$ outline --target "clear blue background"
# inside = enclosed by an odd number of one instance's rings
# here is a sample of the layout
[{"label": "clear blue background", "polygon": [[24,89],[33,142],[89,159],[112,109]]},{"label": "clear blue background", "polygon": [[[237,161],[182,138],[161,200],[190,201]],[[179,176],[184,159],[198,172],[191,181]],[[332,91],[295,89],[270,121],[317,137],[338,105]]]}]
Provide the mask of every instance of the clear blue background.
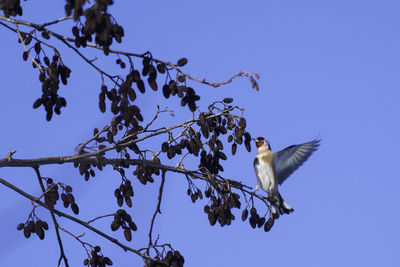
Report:
[{"label": "clear blue background", "polygon": [[[222,81],[239,71],[254,71],[260,74],[260,92],[251,89],[245,78],[236,80],[226,87],[214,88],[192,83],[201,95],[200,107],[204,109],[210,102],[228,96],[235,98],[235,103],[245,108],[249,131],[257,136],[263,136],[269,140],[274,151],[322,136],[322,147],[280,188],[282,196],[296,209],[293,214],[280,218],[269,234],[240,221],[240,213],[230,227],[210,226],[207,217],[203,212],[204,200],[193,204],[186,195],[187,183],[183,176],[168,172],[162,206],[162,215],[157,218],[155,231],[160,234],[160,242],[169,242],[185,256],[187,266],[399,266],[399,241],[400,237],[398,208],[400,129],[398,123],[399,112],[400,58],[399,18],[400,3],[396,1],[195,1],[118,1],[111,10],[126,32],[123,44],[114,47],[122,50],[140,53],[150,50],[154,57],[174,62],[185,55],[190,63],[183,69],[194,76],[212,81]],[[110,114],[102,115],[98,109],[99,75],[78,57],[60,45],[64,61],[73,71],[67,87],[62,88],[61,93],[68,101],[67,107],[49,123],[41,109],[33,111],[32,104],[40,93],[37,71],[32,71],[31,63],[22,61],[23,47],[16,43],[17,36],[1,26],[1,88],[0,109],[2,129],[0,133],[0,154],[6,156],[9,151],[16,150],[15,158],[32,158],[46,156],[71,155],[77,145],[90,137],[94,127],[101,128],[110,121]],[[51,221],[46,211],[38,209],[37,214],[48,221],[51,227],[43,242],[35,236],[27,240],[15,229],[17,224],[26,220],[31,208],[31,203],[2,185],[0,189],[0,215],[1,221],[0,266],[56,266],[59,251]],[[72,185],[84,220],[115,211],[118,207],[112,193],[121,180],[109,167],[87,183],[71,165],[42,167],[42,174]],[[147,245],[148,223],[155,208],[159,179],[153,184],[142,186],[133,177],[135,196],[131,213],[139,228],[130,245],[137,248]],[[63,219],[59,219],[61,225],[78,234],[85,232],[86,241],[101,245],[103,253],[112,258],[115,266],[139,266],[143,263],[136,255],[124,252],[112,244]],[[165,101],[160,92],[150,92],[137,97],[146,119],[151,119],[157,105],[174,109],[178,115],[174,118],[163,115],[160,122],[170,125],[191,116],[176,104],[176,99]],[[225,164],[225,176],[254,186],[256,182],[252,166],[255,147],[249,154],[243,148]],[[64,16],[63,1],[23,2],[25,19],[40,23]],[[33,194],[40,195],[33,169],[1,168],[0,176]],[[80,266],[86,255],[78,242],[62,233],[67,256],[72,266]],[[106,67],[112,74],[119,71],[111,57]],[[109,231],[110,218],[94,224]],[[101,53],[89,50],[89,56],[101,58],[94,63],[103,63]],[[122,233],[113,234],[123,242]],[[66,29],[60,25],[52,29]]]}]

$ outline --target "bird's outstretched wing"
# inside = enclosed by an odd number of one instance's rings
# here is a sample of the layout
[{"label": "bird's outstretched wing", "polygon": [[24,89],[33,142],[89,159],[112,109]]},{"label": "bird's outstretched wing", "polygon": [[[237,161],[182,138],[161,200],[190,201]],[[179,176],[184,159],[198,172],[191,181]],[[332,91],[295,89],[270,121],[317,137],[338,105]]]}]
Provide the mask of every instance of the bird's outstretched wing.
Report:
[{"label": "bird's outstretched wing", "polygon": [[276,175],[278,182],[280,185],[299,167],[306,161],[313,152],[317,150],[320,140],[314,140],[303,144],[290,146],[280,151],[275,153],[274,163],[275,167]]}]

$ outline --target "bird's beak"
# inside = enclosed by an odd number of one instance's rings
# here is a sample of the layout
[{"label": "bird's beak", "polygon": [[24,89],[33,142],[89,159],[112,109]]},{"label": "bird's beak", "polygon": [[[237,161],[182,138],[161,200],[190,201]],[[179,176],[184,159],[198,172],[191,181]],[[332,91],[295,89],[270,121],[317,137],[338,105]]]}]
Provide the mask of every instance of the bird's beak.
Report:
[{"label": "bird's beak", "polygon": [[253,141],[258,142],[258,139],[256,138],[252,138]]}]

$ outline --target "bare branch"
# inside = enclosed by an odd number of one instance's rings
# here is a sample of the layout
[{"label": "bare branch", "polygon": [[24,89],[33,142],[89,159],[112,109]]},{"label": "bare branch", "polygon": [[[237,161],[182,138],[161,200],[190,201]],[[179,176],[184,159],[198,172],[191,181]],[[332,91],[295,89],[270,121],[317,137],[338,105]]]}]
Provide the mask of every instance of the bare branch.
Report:
[{"label": "bare branch", "polygon": [[[131,56],[139,58],[148,58],[154,62],[163,64],[172,68],[182,75],[186,77],[191,80],[207,85],[214,87],[219,87],[219,86],[228,84],[232,82],[234,78],[244,76],[249,77],[252,87],[258,90],[258,86],[257,82],[253,78],[252,73],[257,78],[260,76],[256,73],[248,72],[239,72],[235,74],[225,81],[221,82],[209,82],[204,79],[197,78],[192,76],[187,73],[183,72],[178,66],[178,65],[151,57],[149,57],[149,52],[141,54],[127,52],[110,49],[109,50],[110,53],[122,55],[129,57]],[[26,21],[9,18],[3,17],[5,16],[0,16],[0,20],[23,25],[34,28],[36,30],[45,32],[55,37],[66,44],[66,45],[72,49],[80,56],[89,64],[102,74],[106,75],[108,77],[115,83],[113,76],[107,74],[97,67],[74,47],[67,42],[75,43],[75,39],[64,36],[47,29],[44,27],[58,22],[52,22],[45,24],[40,25]],[[91,43],[87,43],[86,46],[104,51],[104,48],[95,44]],[[68,19],[70,17],[66,17],[64,20]]]},{"label": "bare branch", "polygon": [[[160,186],[159,191],[158,200],[155,212],[154,213],[151,221],[150,228],[148,236],[149,236],[149,242],[148,244],[149,248],[152,244],[153,246],[152,237],[152,233],[153,227],[157,213],[161,213],[160,207],[161,205],[163,191],[165,180],[165,176],[166,172],[164,169],[162,172],[162,177]],[[147,252],[148,256],[149,254],[149,249]]]},{"label": "bare branch", "polygon": [[86,222],[62,212],[56,209],[53,209],[49,207],[43,202],[39,200],[36,200],[36,198],[17,187],[13,185],[1,178],[0,179],[0,183],[6,186],[20,194],[25,197],[45,208],[52,211],[59,216],[66,218],[79,224],[108,240],[120,247],[125,251],[130,251],[140,256],[145,259],[153,261],[160,262],[160,261],[142,253],[137,250],[127,246],[121,243],[116,239],[108,235],[94,227],[93,227]]}]

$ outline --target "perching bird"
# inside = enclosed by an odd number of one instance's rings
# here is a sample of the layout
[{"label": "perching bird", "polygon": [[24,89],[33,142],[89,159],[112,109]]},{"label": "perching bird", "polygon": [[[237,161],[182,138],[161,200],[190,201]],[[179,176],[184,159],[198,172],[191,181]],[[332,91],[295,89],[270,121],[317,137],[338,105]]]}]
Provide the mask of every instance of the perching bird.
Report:
[{"label": "perching bird", "polygon": [[257,138],[253,139],[256,143],[258,150],[257,156],[254,160],[254,167],[258,182],[255,191],[257,191],[260,187],[268,193],[268,198],[272,205],[271,209],[271,213],[274,218],[278,218],[281,214],[288,214],[294,211],[294,210],[287,202],[282,199],[278,189],[278,184],[280,185],[299,167],[306,161],[313,152],[317,150],[320,140],[314,140],[303,144],[290,146],[278,152],[272,152],[270,145],[262,136]]}]

